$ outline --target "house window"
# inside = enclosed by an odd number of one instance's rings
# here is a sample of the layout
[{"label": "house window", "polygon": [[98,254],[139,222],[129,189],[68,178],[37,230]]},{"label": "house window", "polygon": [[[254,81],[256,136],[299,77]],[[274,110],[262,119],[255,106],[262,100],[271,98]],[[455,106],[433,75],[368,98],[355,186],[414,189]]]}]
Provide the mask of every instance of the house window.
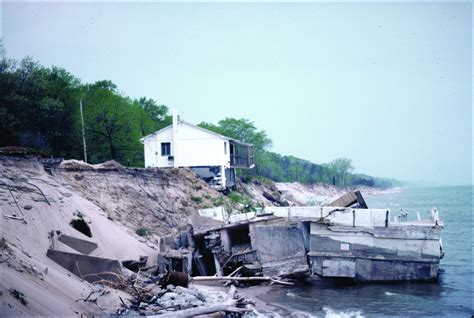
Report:
[{"label": "house window", "polygon": [[164,142],[166,143],[161,143],[161,155],[164,156],[170,156],[171,154],[171,144],[168,142]]},{"label": "house window", "polygon": [[227,142],[224,142],[224,154],[227,154]]}]

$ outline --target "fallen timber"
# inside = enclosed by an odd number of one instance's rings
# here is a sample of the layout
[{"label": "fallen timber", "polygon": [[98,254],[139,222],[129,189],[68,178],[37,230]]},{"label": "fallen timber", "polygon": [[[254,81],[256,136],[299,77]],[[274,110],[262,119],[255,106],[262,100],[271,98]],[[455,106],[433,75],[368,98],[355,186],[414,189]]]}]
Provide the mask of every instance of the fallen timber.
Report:
[{"label": "fallen timber", "polygon": [[[267,207],[258,213],[254,212],[228,215],[223,208],[200,210],[201,217],[194,218],[187,230],[180,233],[177,237],[164,239],[160,247],[159,265],[161,271],[178,270],[187,273],[191,276],[219,277],[226,276],[237,268],[242,267],[238,275],[245,277],[265,277],[279,280],[283,278],[341,279],[357,281],[430,281],[437,280],[440,260],[444,255],[441,242],[441,233],[443,226],[436,209],[432,209],[432,219],[422,221],[419,216],[417,220],[409,221],[405,212],[394,217],[389,209],[369,209],[359,192],[345,195],[334,202],[346,202],[346,206],[308,207]],[[220,223],[208,222],[209,218]]]}]

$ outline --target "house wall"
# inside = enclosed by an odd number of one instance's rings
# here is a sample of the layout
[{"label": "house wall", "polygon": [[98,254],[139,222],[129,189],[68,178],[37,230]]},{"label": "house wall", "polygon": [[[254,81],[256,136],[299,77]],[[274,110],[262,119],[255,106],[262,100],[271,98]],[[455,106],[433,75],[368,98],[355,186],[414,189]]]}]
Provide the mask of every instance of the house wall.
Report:
[{"label": "house wall", "polygon": [[[223,166],[228,167],[230,164],[229,141],[225,140],[220,137],[197,128],[181,123],[178,126],[176,141],[177,145],[175,155],[175,160],[177,160],[177,165],[182,167],[203,166]],[[227,154],[224,153],[224,142],[227,142]]]},{"label": "house wall", "polygon": [[[157,134],[150,136],[144,140],[145,158],[145,167],[174,167],[219,166],[230,167],[230,157],[229,140],[225,140],[220,137],[184,123],[179,123],[177,128],[176,135],[173,143],[173,131],[172,127],[166,128]],[[168,156],[161,156],[161,142],[171,142],[171,155],[174,156],[174,161],[168,160]],[[227,142],[227,154],[224,153],[224,142]]]},{"label": "house wall", "polygon": [[144,139],[144,151],[145,167],[173,167],[173,161],[168,159],[168,156],[161,156],[161,142],[171,142],[171,154],[175,153],[174,152],[174,146],[172,140],[173,139],[172,128],[170,127],[163,130],[159,133],[154,135],[149,136],[148,138]]}]

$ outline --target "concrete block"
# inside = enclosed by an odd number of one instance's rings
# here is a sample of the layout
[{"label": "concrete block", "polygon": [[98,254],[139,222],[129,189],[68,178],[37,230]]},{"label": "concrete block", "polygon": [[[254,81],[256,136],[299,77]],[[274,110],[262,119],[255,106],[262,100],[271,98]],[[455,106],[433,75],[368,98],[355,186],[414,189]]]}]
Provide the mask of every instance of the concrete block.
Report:
[{"label": "concrete block", "polygon": [[96,243],[73,237],[68,235],[62,234],[58,237],[58,241],[59,241],[65,244],[75,250],[83,254],[88,255],[98,247]]},{"label": "concrete block", "polygon": [[48,249],[47,256],[48,257],[66,269],[78,276],[92,283],[103,279],[104,280],[115,282],[117,281],[117,277],[112,274],[103,274],[110,271],[122,275],[122,270],[120,262],[116,260],[107,259],[78,254],[71,253]]}]

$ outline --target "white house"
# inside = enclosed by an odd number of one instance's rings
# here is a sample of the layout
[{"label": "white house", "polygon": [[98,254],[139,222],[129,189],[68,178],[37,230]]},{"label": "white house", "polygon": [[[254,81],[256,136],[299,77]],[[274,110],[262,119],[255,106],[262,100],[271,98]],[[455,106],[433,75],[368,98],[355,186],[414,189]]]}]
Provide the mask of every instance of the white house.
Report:
[{"label": "white house", "polygon": [[179,119],[175,112],[173,115],[173,124],[140,139],[144,146],[145,167],[157,167],[161,168],[172,167],[188,167],[192,169],[205,180],[216,187],[225,188],[235,185],[235,168],[247,168],[249,169],[254,167],[254,158],[253,145],[241,142],[236,140],[210,131]]}]

